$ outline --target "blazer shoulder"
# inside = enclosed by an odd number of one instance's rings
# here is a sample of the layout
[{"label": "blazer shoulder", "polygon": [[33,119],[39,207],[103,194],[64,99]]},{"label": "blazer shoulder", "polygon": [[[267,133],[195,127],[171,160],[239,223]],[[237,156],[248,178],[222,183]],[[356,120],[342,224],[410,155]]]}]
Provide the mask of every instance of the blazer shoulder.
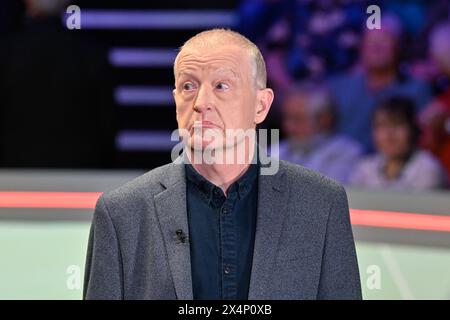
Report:
[{"label": "blazer shoulder", "polygon": [[120,203],[133,203],[143,198],[147,198],[152,195],[162,192],[164,188],[161,182],[165,180],[169,173],[174,173],[174,170],[180,169],[178,165],[171,163],[153,169],[110,191],[103,193],[101,197],[109,203],[115,204]]},{"label": "blazer shoulder", "polygon": [[282,168],[291,188],[294,188],[298,190],[307,190],[313,193],[319,193],[333,198],[343,192],[345,193],[345,190],[341,183],[333,179],[313,170],[298,164],[291,163],[286,161],[280,160],[280,168]]}]

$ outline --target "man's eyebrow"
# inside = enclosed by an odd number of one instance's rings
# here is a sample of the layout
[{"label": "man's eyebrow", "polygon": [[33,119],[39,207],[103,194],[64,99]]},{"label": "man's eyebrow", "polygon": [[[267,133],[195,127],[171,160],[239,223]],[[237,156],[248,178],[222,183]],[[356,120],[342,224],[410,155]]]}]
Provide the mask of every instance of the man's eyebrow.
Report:
[{"label": "man's eyebrow", "polygon": [[[237,73],[234,69],[227,67],[226,68],[222,67],[223,68],[219,68],[216,70],[214,70],[214,73],[219,74],[229,74],[233,76],[235,78],[240,78],[239,73]],[[195,74],[188,69],[184,69],[186,70],[181,70],[177,72],[177,77],[179,78],[184,76],[185,77],[196,78]]]},{"label": "man's eyebrow", "polygon": [[239,78],[239,74],[231,68],[220,68],[216,70],[215,73],[221,73],[219,74],[226,73],[230,73],[233,77],[238,78]]},{"label": "man's eyebrow", "polygon": [[183,76],[195,78],[195,75],[188,70],[182,70],[177,73],[177,77],[179,77]]}]

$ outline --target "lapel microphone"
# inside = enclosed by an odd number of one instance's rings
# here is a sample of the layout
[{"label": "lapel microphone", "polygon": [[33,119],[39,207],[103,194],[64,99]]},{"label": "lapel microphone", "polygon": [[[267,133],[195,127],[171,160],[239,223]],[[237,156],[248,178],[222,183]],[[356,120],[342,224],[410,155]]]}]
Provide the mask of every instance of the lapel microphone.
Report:
[{"label": "lapel microphone", "polygon": [[176,229],[176,234],[177,244],[184,244],[189,242],[189,238],[188,237],[184,232],[182,229],[178,229],[177,231]]}]

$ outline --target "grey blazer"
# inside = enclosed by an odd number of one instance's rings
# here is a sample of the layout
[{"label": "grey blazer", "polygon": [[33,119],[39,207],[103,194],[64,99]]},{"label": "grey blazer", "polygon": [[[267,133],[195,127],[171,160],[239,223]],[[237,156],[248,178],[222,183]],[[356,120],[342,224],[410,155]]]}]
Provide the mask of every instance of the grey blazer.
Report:
[{"label": "grey blazer", "polygon": [[[361,288],[354,242],[349,216],[347,197],[344,188],[336,182],[301,166],[281,161],[276,175],[261,175],[259,179],[258,212],[252,268],[249,291],[249,299],[361,299]],[[193,299],[189,243],[177,241],[176,229],[188,230],[186,203],[186,185],[183,165],[172,163],[153,170],[112,191],[103,194],[97,202],[90,232],[87,254],[83,298],[89,299]]]}]

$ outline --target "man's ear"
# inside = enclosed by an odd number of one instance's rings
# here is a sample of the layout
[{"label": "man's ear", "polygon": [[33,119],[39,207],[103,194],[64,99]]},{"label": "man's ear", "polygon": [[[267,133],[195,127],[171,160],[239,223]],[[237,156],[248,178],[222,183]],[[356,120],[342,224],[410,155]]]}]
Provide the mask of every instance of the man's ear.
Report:
[{"label": "man's ear", "polygon": [[273,101],[274,97],[274,93],[272,89],[268,88],[263,88],[265,89],[258,89],[257,96],[257,106],[255,110],[255,123],[258,124],[264,121],[269,111]]}]

